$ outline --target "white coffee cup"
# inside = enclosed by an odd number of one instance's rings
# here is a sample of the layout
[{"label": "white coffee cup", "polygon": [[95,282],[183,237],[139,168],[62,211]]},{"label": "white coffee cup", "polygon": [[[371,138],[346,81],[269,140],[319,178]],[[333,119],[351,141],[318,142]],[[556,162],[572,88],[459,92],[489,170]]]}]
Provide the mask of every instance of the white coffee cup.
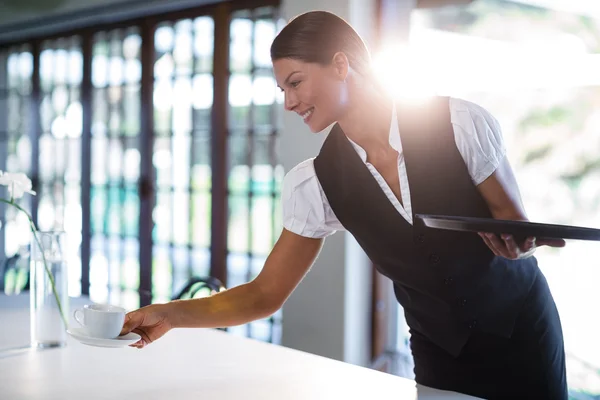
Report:
[{"label": "white coffee cup", "polygon": [[111,305],[91,304],[83,307],[74,311],[74,318],[84,329],[87,335],[94,338],[113,339],[118,337],[122,329],[124,323],[126,311],[120,307]]}]

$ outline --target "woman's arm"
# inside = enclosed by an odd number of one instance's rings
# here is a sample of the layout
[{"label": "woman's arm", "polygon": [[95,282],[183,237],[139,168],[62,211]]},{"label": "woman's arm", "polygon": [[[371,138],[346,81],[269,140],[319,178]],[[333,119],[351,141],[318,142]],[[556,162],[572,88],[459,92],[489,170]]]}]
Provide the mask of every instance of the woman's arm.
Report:
[{"label": "woman's arm", "polygon": [[171,329],[179,327],[198,328],[213,328],[240,325],[269,316],[280,308],[313,264],[325,239],[314,239],[301,236],[284,229],[260,273],[253,281],[224,291],[206,298],[173,301],[165,304],[153,304],[131,312],[127,314],[121,334],[132,332],[138,333],[143,339],[131,346],[141,348],[160,338]]},{"label": "woman's arm", "polygon": [[[516,220],[527,221],[528,219],[521,198],[518,185],[507,157],[504,157],[495,172],[478,186],[478,189],[482,195],[495,219]],[[492,233],[482,233],[480,235],[484,241],[488,246],[496,255],[511,259],[523,258],[529,256],[534,252],[536,247],[545,245],[553,247],[563,247],[565,244],[564,240],[558,239],[559,240],[541,239],[536,241],[536,238],[532,237],[527,238],[524,243],[518,244],[511,235],[501,235],[501,238]]]},{"label": "woman's arm", "polygon": [[261,272],[253,281],[224,291],[209,297],[199,299],[176,301],[170,303],[173,327],[195,327],[204,328],[223,327],[239,325],[270,316],[280,308],[302,279],[313,264],[322,246],[324,239],[314,239],[300,236],[285,229],[268,257]]}]

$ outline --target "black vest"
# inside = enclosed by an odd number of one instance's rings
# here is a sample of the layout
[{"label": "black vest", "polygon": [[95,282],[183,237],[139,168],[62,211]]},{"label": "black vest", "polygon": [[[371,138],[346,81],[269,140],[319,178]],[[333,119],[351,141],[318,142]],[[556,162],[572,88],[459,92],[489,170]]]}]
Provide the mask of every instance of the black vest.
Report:
[{"label": "black vest", "polygon": [[512,260],[494,256],[477,234],[429,229],[413,216],[418,213],[459,216],[492,217],[489,208],[471,179],[463,159],[456,146],[449,111],[449,98],[438,97],[424,105],[397,105],[399,128],[409,183],[414,225],[409,224],[395,209],[337,124],[332,129],[314,162],[316,174],[333,211],[345,229],[353,235],[380,272],[393,281],[397,299],[404,309],[406,320],[411,329],[418,331],[451,354],[458,355],[474,328],[510,338],[518,312],[539,272],[535,258]]}]

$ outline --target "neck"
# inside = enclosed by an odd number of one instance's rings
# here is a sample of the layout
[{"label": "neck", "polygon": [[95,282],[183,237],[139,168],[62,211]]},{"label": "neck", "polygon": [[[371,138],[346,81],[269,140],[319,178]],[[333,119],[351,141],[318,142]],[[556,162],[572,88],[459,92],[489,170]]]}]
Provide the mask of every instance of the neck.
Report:
[{"label": "neck", "polygon": [[350,101],[347,109],[343,116],[338,120],[339,124],[346,136],[363,148],[367,153],[376,152],[390,148],[389,143],[389,137],[390,123],[392,112],[392,100],[371,84],[361,87],[353,84],[352,91],[349,95]]}]

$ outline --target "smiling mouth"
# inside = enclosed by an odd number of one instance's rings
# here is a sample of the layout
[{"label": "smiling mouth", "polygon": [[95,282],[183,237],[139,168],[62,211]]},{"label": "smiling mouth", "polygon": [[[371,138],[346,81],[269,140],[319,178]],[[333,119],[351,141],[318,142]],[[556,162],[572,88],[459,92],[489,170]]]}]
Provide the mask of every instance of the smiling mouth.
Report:
[{"label": "smiling mouth", "polygon": [[312,107],[305,112],[301,114],[300,114],[304,121],[306,122],[310,117],[313,113],[314,111],[314,107]]}]

